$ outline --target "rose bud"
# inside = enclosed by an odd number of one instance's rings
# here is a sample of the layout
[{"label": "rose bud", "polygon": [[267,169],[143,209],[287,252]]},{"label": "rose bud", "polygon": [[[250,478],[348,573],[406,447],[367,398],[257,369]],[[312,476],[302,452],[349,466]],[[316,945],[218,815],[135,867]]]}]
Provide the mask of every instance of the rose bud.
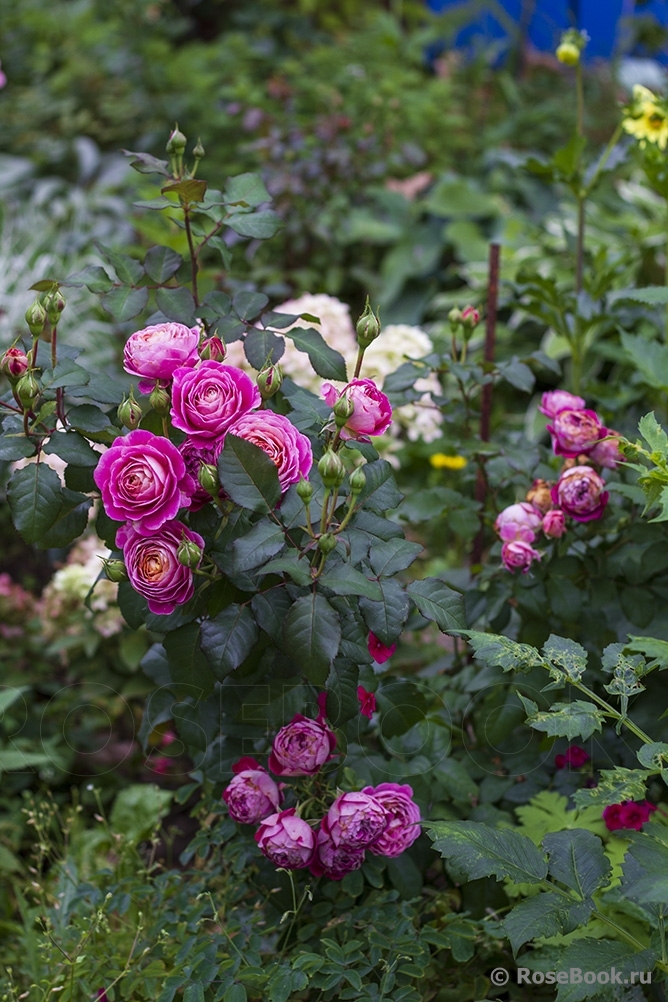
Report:
[{"label": "rose bud", "polygon": [[559,509],[553,509],[545,514],[543,518],[542,527],[544,534],[549,538],[559,538],[566,532],[565,514]]},{"label": "rose bud", "polygon": [[621,437],[619,432],[606,428],[602,428],[603,440],[599,441],[589,453],[589,459],[596,463],[602,467],[610,469],[615,469],[618,463],[625,461],[620,451],[618,439]]},{"label": "rose bud", "polygon": [[115,583],[119,583],[128,579],[127,570],[123,561],[119,560],[111,560],[102,558],[103,570],[108,580]]},{"label": "rose bud", "polygon": [[390,782],[374,787],[365,787],[362,792],[372,797],[383,806],[390,816],[389,823],[379,838],[368,847],[372,853],[393,858],[404,852],[420,836],[420,810],[413,800],[413,789],[408,785],[400,785]]},{"label": "rose bud", "polygon": [[197,545],[197,543],[190,539],[184,538],[177,550],[177,558],[180,564],[194,570],[199,567],[203,554],[201,547]]},{"label": "rose bud", "polygon": [[376,798],[361,792],[348,792],[336,797],[322,823],[322,828],[335,845],[357,850],[364,849],[376,841],[387,828],[391,815]]},{"label": "rose bud", "polygon": [[547,430],[551,434],[554,453],[569,458],[576,458],[582,453],[587,454],[604,435],[604,428],[598,416],[594,411],[584,409],[559,411],[553,420],[553,425],[547,425]]},{"label": "rose bud", "polygon": [[327,404],[333,408],[342,395],[352,400],[354,408],[352,415],[348,418],[345,426],[341,428],[341,438],[346,439],[353,439],[361,441],[370,441],[369,436],[383,435],[392,422],[392,409],[388,397],[381,392],[371,379],[354,379],[340,393],[332,384],[324,383],[322,387],[323,396]]},{"label": "rose bud", "polygon": [[337,428],[343,428],[354,413],[354,402],[349,396],[341,396],[335,403],[333,407],[333,411],[335,422]]},{"label": "rose bud", "polygon": [[170,134],[168,141],[165,148],[167,153],[171,155],[182,156],[185,151],[187,142],[186,136],[179,130],[178,124],[175,124],[174,130]]},{"label": "rose bud", "polygon": [[536,532],[540,529],[542,522],[542,513],[527,502],[521,502],[510,506],[499,513],[494,525],[496,531],[504,542],[519,540],[529,543],[535,539]]},{"label": "rose bud", "polygon": [[40,337],[48,326],[48,321],[47,312],[41,302],[37,297],[25,312],[25,320],[29,328],[31,335],[35,338]]},{"label": "rose bud", "polygon": [[223,362],[227,354],[227,349],[223,341],[220,337],[214,335],[202,342],[199,351],[200,358],[203,360],[211,360],[219,362]]},{"label": "rose bud", "polygon": [[369,297],[367,296],[365,306],[356,326],[357,341],[359,346],[364,349],[368,348],[371,343],[379,337],[381,331],[381,327],[379,317],[371,310]]},{"label": "rose bud", "polygon": [[353,849],[345,846],[336,846],[329,835],[321,828],[317,833],[317,838],[315,854],[309,868],[311,873],[315,876],[325,875],[330,879],[338,881],[351,872],[360,868],[364,860],[364,850]]},{"label": "rose bud", "polygon": [[16,395],[22,406],[25,411],[31,411],[40,393],[40,388],[39,384],[31,372],[26,372],[18,381],[15,388]]},{"label": "rose bud", "polygon": [[360,466],[353,471],[350,475],[349,480],[350,493],[353,495],[359,494],[365,488],[367,480],[363,467]]},{"label": "rose bud", "polygon": [[56,327],[59,321],[66,304],[65,298],[58,288],[48,294],[45,298],[43,303],[47,316],[48,322],[52,327]]},{"label": "rose bud", "polygon": [[600,518],[607,504],[609,495],[605,488],[605,482],[590,466],[576,466],[562,472],[559,481],[552,489],[553,502],[563,510],[564,514],[572,517],[575,521],[584,522]]},{"label": "rose bud", "polygon": [[281,799],[281,793],[277,784],[261,766],[253,758],[245,757],[233,765],[234,777],[224,791],[222,797],[228,807],[230,818],[243,824],[256,824],[278,811]]},{"label": "rose bud", "polygon": [[133,333],[129,338],[124,348],[124,370],[130,374],[140,377],[139,390],[143,393],[151,393],[157,379],[166,382],[171,380],[176,369],[180,367],[194,367],[198,361],[199,329],[188,327],[182,324],[169,322],[148,327]]},{"label": "rose bud", "polygon": [[318,462],[318,471],[325,487],[329,489],[334,489],[339,487],[345,478],[346,472],[344,465],[338,454],[331,450],[327,450]]},{"label": "rose bud", "polygon": [[138,426],[142,418],[142,412],[131,391],[128,398],[124,398],[117,411],[117,415],[119,420],[123,426],[131,430],[135,430]]},{"label": "rose bud", "polygon": [[30,361],[25,353],[20,349],[14,346],[7,349],[0,361],[0,371],[12,381],[20,380],[28,371],[30,366]]},{"label": "rose bud", "polygon": [[278,867],[290,870],[308,867],[314,856],[316,845],[316,834],[306,821],[296,817],[295,807],[281,812],[273,814],[263,820],[254,837],[262,853]]},{"label": "rose bud", "polygon": [[335,535],[330,533],[325,533],[318,538],[318,547],[321,553],[326,556],[336,548],[337,544],[337,540]]},{"label": "rose bud", "polygon": [[149,405],[160,417],[166,417],[170,411],[170,396],[166,389],[157,384],[149,396]]},{"label": "rose bud", "polygon": [[325,724],[321,714],[316,721],[296,713],[292,721],[279,730],[274,739],[268,762],[269,769],[276,775],[282,776],[315,775],[325,763],[333,757],[332,753],[336,745],[336,736]]},{"label": "rose bud", "polygon": [[542,395],[541,404],[539,408],[540,412],[550,418],[556,417],[557,413],[562,410],[581,410],[585,408],[586,404],[585,400],[566,391],[562,390],[554,390],[546,392]]},{"label": "rose bud", "polygon": [[459,308],[455,307],[448,312],[448,319],[452,333],[455,334],[462,323],[463,319],[463,313]]},{"label": "rose bud", "polygon": [[527,492],[525,500],[540,511],[543,515],[549,511],[552,505],[551,490],[551,485],[546,481],[542,479],[535,479],[531,487]]},{"label": "rose bud", "polygon": [[519,568],[523,573],[527,573],[533,561],[542,559],[542,554],[538,551],[533,549],[529,542],[521,540],[515,540],[504,543],[501,553],[502,560],[507,570],[513,572]]},{"label": "rose bud", "polygon": [[312,484],[306,479],[303,476],[297,484],[296,489],[297,494],[305,505],[310,504],[314,491]]},{"label": "rose bud", "polygon": [[217,467],[211,464],[205,463],[201,463],[199,467],[198,476],[199,485],[209,494],[214,497],[217,497],[220,489]]},{"label": "rose bud", "polygon": [[193,155],[196,160],[201,160],[205,155],[205,150],[199,136],[197,142],[193,150]]},{"label": "rose bud", "polygon": [[279,365],[269,365],[259,372],[257,378],[257,385],[261,396],[264,401],[271,399],[279,390],[283,381],[283,377]]},{"label": "rose bud", "polygon": [[479,310],[471,306],[467,306],[461,313],[463,327],[472,333],[481,321],[481,315]]},{"label": "rose bud", "polygon": [[395,652],[397,647],[396,643],[389,646],[383,644],[373,632],[369,632],[368,639],[368,650],[374,660],[378,664],[384,664]]}]

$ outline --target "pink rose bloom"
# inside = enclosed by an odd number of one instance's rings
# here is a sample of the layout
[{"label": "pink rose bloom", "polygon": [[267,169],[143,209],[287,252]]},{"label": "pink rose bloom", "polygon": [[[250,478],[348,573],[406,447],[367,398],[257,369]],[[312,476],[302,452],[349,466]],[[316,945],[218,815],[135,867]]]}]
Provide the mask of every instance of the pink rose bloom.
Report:
[{"label": "pink rose bloom", "polygon": [[501,552],[501,557],[506,569],[513,572],[519,568],[523,573],[527,573],[533,561],[542,559],[542,554],[538,551],[533,549],[530,543],[520,540],[515,540],[504,543]]},{"label": "pink rose bloom", "polygon": [[590,761],[590,755],[580,746],[576,745],[572,745],[567,748],[566,753],[555,755],[555,765],[557,769],[562,769],[567,767],[580,768]]},{"label": "pink rose bloom", "polygon": [[323,398],[332,409],[340,397],[344,396],[351,400],[355,409],[341,432],[341,438],[369,441],[369,436],[382,435],[392,422],[392,409],[387,396],[380,391],[371,379],[354,379],[340,392],[329,383],[324,383],[322,387]]},{"label": "pink rose bloom", "polygon": [[569,458],[575,458],[580,454],[589,452],[604,435],[604,428],[597,414],[591,410],[565,410],[559,411],[553,420],[553,425],[547,425],[547,430],[551,433],[554,453]]},{"label": "pink rose bloom", "polygon": [[166,438],[145,430],[137,429],[124,436],[117,437],[109,449],[101,456],[94,473],[94,480],[101,492],[105,510],[110,518],[119,521],[129,520],[141,534],[150,534],[174,518],[180,508],[189,505],[195,484],[187,472],[184,460],[177,447]]},{"label": "pink rose bloom", "polygon": [[210,360],[202,362],[195,368],[177,368],[173,375],[171,416],[174,426],[187,433],[193,440],[210,441],[222,438],[230,426],[244,414],[258,407],[261,402],[259,391],[248,375],[238,368],[219,362]]},{"label": "pink rose bloom", "polygon": [[552,499],[565,513],[576,521],[583,522],[600,518],[606,506],[609,496],[602,478],[589,466],[576,466],[563,472],[557,484],[552,487]]},{"label": "pink rose bloom", "polygon": [[605,440],[599,441],[589,453],[590,460],[605,468],[611,469],[615,469],[618,463],[625,461],[620,451],[617,439],[621,437],[619,433],[605,427],[601,429],[602,436],[614,436]]},{"label": "pink rose bloom", "polygon": [[[224,444],[222,439],[209,442],[187,440],[178,447],[185,464],[187,472],[192,480],[193,488],[188,505],[190,511],[198,511],[212,499],[208,491],[201,487],[198,480],[200,466],[204,463],[216,466],[218,457]],[[221,489],[220,494],[224,493]]]},{"label": "pink rose bloom", "polygon": [[374,693],[366,691],[362,686],[358,686],[357,691],[357,697],[360,703],[360,713],[370,719],[371,719],[373,713],[376,709],[376,698]]},{"label": "pink rose bloom", "polygon": [[255,759],[245,756],[232,766],[235,775],[221,795],[228,807],[230,817],[237,822],[245,824],[256,824],[278,811],[281,799],[281,793],[278,786],[264,768],[259,765]]},{"label": "pink rose bloom", "polygon": [[354,849],[344,846],[336,846],[329,835],[321,828],[317,834],[316,851],[310,866],[310,872],[315,876],[325,875],[333,880],[340,880],[350,872],[360,868],[364,860],[364,850]]},{"label": "pink rose bloom", "polygon": [[279,730],[274,739],[268,762],[269,769],[276,775],[282,776],[315,775],[325,763],[333,757],[332,753],[336,743],[336,736],[326,725],[320,716],[315,720],[296,714],[292,721]]},{"label": "pink rose bloom", "polygon": [[194,571],[178,562],[177,552],[184,538],[195,543],[203,549],[205,544],[201,536],[178,521],[165,522],[155,534],[147,537],[141,534],[129,523],[121,527],[116,534],[116,545],[123,548],[123,557],[130,583],[135,590],[146,598],[149,610],[154,614],[165,615],[172,613],[177,606],[186,603],[194,594]]},{"label": "pink rose bloom", "polygon": [[566,532],[566,525],[564,512],[559,509],[552,509],[545,514],[542,523],[542,528],[545,535],[549,538],[559,538]]},{"label": "pink rose bloom", "polygon": [[313,462],[311,443],[305,435],[298,431],[288,418],[268,410],[263,410],[244,415],[228,428],[228,433],[245,439],[261,448],[269,457],[277,468],[279,482],[282,492],[286,491],[290,484],[298,482],[302,477],[307,478]]},{"label": "pink rose bloom", "polygon": [[143,378],[139,383],[139,388],[142,393],[150,393],[154,387],[154,380],[169,381],[178,367],[185,366],[194,366],[198,361],[199,330],[195,328],[191,329],[182,324],[170,322],[147,327],[131,335],[124,348],[124,368],[126,372]]},{"label": "pink rose bloom", "polygon": [[641,802],[626,801],[620,804],[610,805],[603,810],[603,819],[609,831],[624,829],[631,829],[640,831],[643,825],[650,819],[651,813],[656,810],[656,806],[645,800]]},{"label": "pink rose bloom", "polygon": [[391,658],[395,652],[397,647],[396,643],[390,646],[383,644],[376,636],[373,632],[369,632],[368,641],[368,650],[374,660],[378,664],[383,664]]},{"label": "pink rose bloom", "polygon": [[255,839],[262,853],[277,866],[290,870],[308,867],[314,856],[316,845],[316,834],[307,822],[295,816],[295,807],[276,813],[264,819],[255,835]]},{"label": "pink rose bloom", "polygon": [[529,543],[534,541],[536,534],[542,524],[542,516],[539,510],[528,502],[524,501],[510,506],[501,511],[497,517],[494,527],[501,539],[505,542],[520,540]]},{"label": "pink rose bloom", "polygon": [[358,850],[362,850],[376,842],[386,829],[390,820],[390,814],[375,797],[362,792],[350,792],[341,794],[335,799],[322,823],[322,829],[331,839],[335,846]]},{"label": "pink rose bloom", "polygon": [[585,408],[587,402],[582,398],[563,390],[556,390],[543,393],[541,401],[540,412],[552,419],[562,410],[580,410]]},{"label": "pink rose bloom", "polygon": [[372,853],[389,857],[397,857],[420,836],[420,810],[413,800],[413,789],[408,785],[399,785],[391,782],[381,784],[376,787],[365,787],[363,793],[371,796],[384,807],[390,816],[389,824],[383,833],[369,848]]},{"label": "pink rose bloom", "polygon": [[14,346],[7,349],[0,361],[0,371],[12,379],[17,380],[29,371],[30,365],[27,355],[20,349]]}]

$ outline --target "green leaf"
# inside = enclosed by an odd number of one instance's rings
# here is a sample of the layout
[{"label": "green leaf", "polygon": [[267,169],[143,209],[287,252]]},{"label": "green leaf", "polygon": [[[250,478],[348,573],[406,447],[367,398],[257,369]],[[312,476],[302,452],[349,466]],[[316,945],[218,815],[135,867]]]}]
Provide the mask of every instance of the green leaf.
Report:
[{"label": "green leaf", "polygon": [[366,479],[366,483],[357,500],[357,505],[369,508],[382,514],[397,507],[403,498],[397,487],[391,465],[385,460],[378,460],[366,463],[363,467]]},{"label": "green leaf", "polygon": [[529,838],[511,829],[495,829],[479,822],[437,821],[425,823],[428,834],[434,842],[434,848],[445,858],[449,860],[471,880],[494,875],[498,881],[506,876],[516,882],[538,883],[547,876],[547,861]]},{"label": "green leaf", "polygon": [[247,992],[245,987],[241,984],[235,983],[228,987],[223,997],[223,1002],[247,1002]]},{"label": "green leaf", "polygon": [[140,313],[145,308],[148,301],[148,289],[144,287],[136,288],[122,286],[113,289],[101,298],[101,302],[104,309],[119,323],[132,319]]},{"label": "green leaf", "polygon": [[285,336],[291,339],[298,350],[306,353],[315,372],[325,379],[332,379],[336,381],[347,382],[346,364],[342,356],[325,342],[320,333],[313,328],[302,328],[296,327],[285,331]]},{"label": "green leaf", "polygon": [[293,603],[285,588],[275,588],[270,590],[268,594],[258,593],[253,596],[251,606],[258,626],[263,630],[278,644],[282,641],[283,628],[285,617]]},{"label": "green leaf", "polygon": [[234,296],[232,303],[234,310],[241,319],[249,321],[252,320],[260,314],[269,301],[267,295],[247,290],[243,290]]},{"label": "green leaf", "polygon": [[57,519],[62,507],[63,497],[60,480],[56,472],[44,463],[31,463],[22,469],[15,470],[9,482],[7,496],[14,525],[26,543],[37,543]]},{"label": "green leaf", "polygon": [[182,202],[187,203],[201,203],[204,199],[207,188],[207,181],[195,178],[186,178],[181,180],[170,182],[161,188],[161,194],[172,193],[177,194]]},{"label": "green leaf", "polygon": [[668,667],[668,642],[649,637],[629,635],[628,643],[625,645],[625,649],[634,652],[638,652],[642,654],[647,658],[655,659],[659,666],[659,671]]},{"label": "green leaf", "polygon": [[489,634],[477,631],[461,630],[461,634],[466,638],[473,649],[477,660],[491,668],[500,667],[505,672],[510,671],[529,672],[542,661],[539,650],[526,644],[520,644],[500,635]]},{"label": "green leaf", "polygon": [[85,404],[76,406],[70,408],[67,413],[67,418],[70,425],[79,432],[88,433],[95,433],[104,431],[110,428],[110,421],[108,417],[100,408],[90,404]]},{"label": "green leaf", "polygon": [[569,703],[558,702],[552,705],[550,709],[545,711],[538,710],[537,704],[524,696],[518,694],[528,714],[526,723],[535,729],[544,732],[552,737],[563,736],[570,740],[579,736],[586,740],[596,731],[601,731],[602,724],[605,720],[605,714],[593,703],[581,700],[575,700]]},{"label": "green leaf", "polygon": [[116,796],[110,815],[110,826],[113,832],[123,835],[135,844],[149,837],[158,826],[161,820],[168,812],[173,796],[171,791],[163,790],[152,784],[141,783],[125,786]]},{"label": "green leaf", "polygon": [[61,507],[56,518],[52,524],[35,544],[42,549],[63,547],[72,542],[84,532],[88,521],[89,511],[93,504],[92,499],[76,491],[65,488],[62,491]]},{"label": "green leaf", "polygon": [[224,447],[218,460],[218,469],[221,485],[232,500],[237,504],[252,511],[269,512],[274,510],[280,499],[281,493],[276,466],[263,450],[254,444],[229,433],[225,439]]},{"label": "green leaf", "polygon": [[629,769],[622,767],[617,767],[610,770],[601,770],[599,782],[597,787],[577,790],[574,795],[575,804],[579,809],[593,805],[603,808],[608,805],[620,803],[626,800],[644,800],[646,795],[645,782],[651,772],[647,770]]},{"label": "green leaf", "polygon": [[[192,982],[186,986],[183,995],[183,1002],[204,1002],[205,998],[203,986],[201,982]],[[143,977],[147,977],[145,971],[143,973]]]},{"label": "green leaf", "polygon": [[50,292],[58,289],[61,283],[56,280],[47,279],[43,279],[32,284],[29,288],[30,291]]},{"label": "green leaf", "polygon": [[67,463],[78,466],[91,467],[96,466],[100,458],[100,454],[93,449],[85,439],[75,431],[55,432],[43,447],[44,454],[55,454]]},{"label": "green leaf", "polygon": [[7,462],[12,462],[33,456],[36,448],[33,442],[21,433],[19,434],[3,434],[0,438],[0,461]]},{"label": "green leaf", "polygon": [[627,356],[634,366],[646,385],[661,389],[668,389],[668,347],[656,341],[650,341],[646,338],[623,333],[621,337],[622,345]]},{"label": "green leaf", "polygon": [[327,682],[327,717],[334,727],[340,727],[349,720],[358,717],[360,706],[357,696],[357,689],[359,682],[359,667],[351,661],[340,661],[336,658]]},{"label": "green leaf", "polygon": [[310,571],[310,567],[308,563],[304,558],[300,560],[297,554],[278,557],[270,561],[262,567],[260,572],[262,575],[271,574],[288,574],[291,579],[297,584],[303,586],[311,584],[313,580]]},{"label": "green leaf", "polygon": [[268,521],[262,520],[256,524],[248,534],[240,538],[235,539],[232,545],[233,559],[233,567],[235,572],[244,572],[249,571],[261,565],[279,552],[285,544],[285,537],[283,529]]},{"label": "green leaf", "polygon": [[201,306],[198,311],[198,315],[205,319],[216,320],[230,315],[232,303],[231,298],[226,294],[217,290],[207,293],[204,299]]},{"label": "green leaf", "polygon": [[601,838],[584,828],[548,833],[542,841],[542,846],[549,856],[548,869],[551,876],[576,892],[583,901],[609,881],[611,870],[610,862],[604,852]]},{"label": "green leaf", "polygon": [[662,742],[652,742],[647,744],[643,744],[637,752],[637,757],[641,765],[649,770],[660,772],[665,781],[668,783],[668,743]]},{"label": "green leaf", "polygon": [[661,305],[668,304],[668,286],[647,286],[647,287],[623,289],[611,292],[608,297],[608,301],[611,303],[621,300],[630,300],[643,303],[649,305]]},{"label": "green leaf", "polygon": [[[613,968],[621,974],[622,984],[630,984],[631,971],[638,972],[652,971],[657,954],[652,950],[634,952],[634,947],[628,945],[620,939],[608,940],[585,937],[573,939],[560,954],[558,968],[564,971],[577,970],[581,972],[608,972]],[[588,984],[582,980],[559,985],[555,1002],[583,1002],[594,997],[601,999],[605,1002],[613,1002],[617,994],[614,988],[608,985],[603,986]],[[629,1001],[637,999],[638,995],[625,996]],[[616,998],[626,998],[621,992]],[[639,998],[645,998],[641,990]]]},{"label": "green leaf", "polygon": [[201,647],[201,625],[193,621],[167,634],[163,640],[163,644],[170,670],[172,681],[200,689],[202,695],[208,695],[214,690],[215,681]]},{"label": "green leaf", "polygon": [[280,216],[274,210],[269,209],[260,211],[245,213],[238,212],[225,218],[226,225],[240,235],[258,239],[268,239],[274,236],[283,224]]},{"label": "green leaf", "polygon": [[[0,721],[4,718],[4,714],[18,699],[22,697],[23,693],[30,691],[30,686],[12,687],[14,686],[3,686],[0,689]],[[23,701],[25,706],[25,699]]]},{"label": "green leaf", "polygon": [[526,899],[512,909],[503,921],[503,927],[510,941],[514,957],[523,944],[541,936],[550,937],[560,934],[563,930],[568,910],[568,903],[560,894],[552,892],[541,892],[537,895]]},{"label": "green leaf", "polygon": [[562,638],[552,634],[542,648],[543,654],[559,671],[564,673],[569,681],[579,681],[587,666],[588,655],[585,649],[578,643],[570,639]]},{"label": "green leaf", "polygon": [[159,174],[165,176],[170,176],[168,165],[168,161],[161,160],[147,153],[141,152],[134,152],[123,149],[122,151],[125,156],[134,158],[130,164],[132,168],[143,174]]},{"label": "green leaf", "polygon": [[43,383],[45,388],[54,389],[64,387],[77,387],[87,385],[91,376],[86,370],[71,359],[63,359],[56,364],[55,369],[45,370]]},{"label": "green leaf", "polygon": [[285,647],[300,669],[314,685],[323,686],[326,682],[332,663],[338,652],[341,639],[341,629],[338,614],[321,594],[312,593],[296,600],[286,616],[283,634]]},{"label": "green leaf", "polygon": [[246,336],[244,343],[244,352],[249,362],[255,369],[260,370],[268,363],[277,364],[285,351],[285,342],[283,338],[268,330],[260,329],[252,329]]},{"label": "green leaf", "polygon": [[104,268],[100,266],[90,265],[82,270],[71,275],[60,284],[64,287],[80,287],[85,286],[90,291],[96,294],[106,293],[112,288],[113,283],[107,274]]},{"label": "green leaf", "polygon": [[410,605],[408,596],[397,581],[393,579],[388,579],[378,582],[383,598],[379,601],[373,601],[366,598],[360,598],[360,610],[367,626],[378,638],[383,644],[390,646],[398,640],[408,616]]},{"label": "green leaf", "polygon": [[374,601],[382,601],[383,594],[378,583],[369,579],[350,564],[343,562],[330,566],[326,564],[326,570],[318,579],[318,585],[328,588],[337,595],[352,595],[363,596]]},{"label": "green leaf", "polygon": [[153,246],[147,251],[144,262],[144,267],[147,274],[156,284],[165,284],[178,270],[183,262],[182,256],[171,248],[164,246]]},{"label": "green leaf", "polygon": [[157,306],[169,320],[189,326],[193,324],[195,319],[196,305],[193,297],[189,290],[183,287],[177,288],[161,288],[157,290],[156,297]]},{"label": "green leaf", "polygon": [[498,369],[502,379],[503,379],[515,388],[523,392],[531,393],[535,384],[535,377],[530,367],[515,357],[512,360],[499,364]]},{"label": "green leaf", "polygon": [[369,557],[374,573],[379,577],[389,577],[410,566],[423,550],[423,546],[418,543],[414,543],[404,539],[397,539],[376,544],[371,547]]},{"label": "green leaf", "polygon": [[551,160],[554,167],[568,179],[570,179],[578,168],[581,156],[586,144],[586,138],[575,131],[569,141],[565,146],[556,151]]},{"label": "green leaf", "polygon": [[21,771],[29,771],[31,767],[52,766],[53,762],[50,756],[44,753],[30,752],[25,752],[14,749],[0,749],[0,775],[2,772]]},{"label": "green leaf", "polygon": [[226,204],[235,203],[241,203],[253,208],[270,201],[271,198],[260,176],[253,173],[244,173],[228,178],[224,191],[224,199]]},{"label": "green leaf", "polygon": [[97,244],[99,250],[113,268],[120,282],[125,285],[130,286],[137,285],[141,280],[144,274],[144,270],[141,264],[136,260],[128,255],[122,254]]},{"label": "green leaf", "polygon": [[463,629],[465,625],[463,596],[435,578],[426,578],[419,581],[411,582],[407,588],[408,594],[424,617],[436,623],[443,632]]},{"label": "green leaf", "polygon": [[230,604],[211,620],[205,619],[201,625],[201,646],[217,678],[221,680],[238,667],[247,658],[258,639],[258,628],[251,610],[246,606]]},{"label": "green leaf", "polygon": [[642,417],[638,424],[639,432],[648,444],[653,452],[657,452],[662,458],[668,458],[668,436],[663,428],[658,422],[653,411]]}]

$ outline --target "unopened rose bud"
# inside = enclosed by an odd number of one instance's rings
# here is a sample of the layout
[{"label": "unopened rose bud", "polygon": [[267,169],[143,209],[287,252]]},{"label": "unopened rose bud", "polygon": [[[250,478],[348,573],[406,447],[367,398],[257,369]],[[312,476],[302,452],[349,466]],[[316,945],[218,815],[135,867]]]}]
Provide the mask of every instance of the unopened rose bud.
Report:
[{"label": "unopened rose bud", "polygon": [[30,331],[31,335],[36,338],[42,335],[48,323],[47,311],[39,299],[35,299],[25,312],[25,319]]},{"label": "unopened rose bud", "polygon": [[25,411],[31,410],[40,392],[40,388],[38,383],[32,373],[28,372],[20,378],[15,387],[15,393],[19,400]]},{"label": "unopened rose bud", "polygon": [[137,428],[142,418],[142,411],[139,405],[135,399],[131,391],[129,397],[124,399],[118,408],[117,413],[118,418],[122,425],[132,431]]},{"label": "unopened rose bud", "polygon": [[177,558],[180,564],[195,570],[200,564],[202,557],[202,549],[192,540],[184,538],[177,550]]},{"label": "unopened rose bud", "polygon": [[362,467],[358,467],[349,477],[349,486],[352,494],[358,494],[363,490],[366,485],[366,475]]},{"label": "unopened rose bud", "polygon": [[283,381],[283,377],[279,365],[269,365],[258,374],[257,381],[257,385],[262,399],[266,401],[275,395],[281,387]]},{"label": "unopened rose bud", "polygon": [[452,333],[456,332],[462,323],[463,317],[462,311],[455,307],[448,312],[448,319]]},{"label": "unopened rose bud", "polygon": [[481,315],[478,309],[468,305],[462,312],[461,317],[464,328],[471,332],[477,327],[481,319]]},{"label": "unopened rose bud", "polygon": [[381,329],[379,316],[375,315],[370,306],[369,296],[367,296],[365,307],[356,325],[357,340],[360,347],[367,348],[380,335]]},{"label": "unopened rose bud", "polygon": [[200,138],[198,137],[197,143],[193,150],[193,156],[198,160],[202,159],[205,155],[205,150],[203,146]]},{"label": "unopened rose bud", "polygon": [[332,534],[328,533],[321,536],[318,541],[318,547],[323,554],[326,555],[332,552],[337,547],[337,538]]},{"label": "unopened rose bud", "polygon": [[169,393],[162,387],[157,384],[149,397],[149,403],[151,408],[161,417],[169,415],[170,407],[171,403]]},{"label": "unopened rose bud", "polygon": [[217,497],[220,489],[220,485],[218,477],[218,472],[216,467],[210,464],[202,463],[199,468],[198,475],[198,479],[199,485],[213,497]]},{"label": "unopened rose bud", "polygon": [[227,349],[223,341],[220,337],[214,335],[202,342],[199,352],[201,360],[211,360],[220,362],[224,361],[227,354]]},{"label": "unopened rose bud", "polygon": [[314,489],[311,483],[303,478],[297,483],[296,490],[297,494],[305,505],[309,504],[313,496]]},{"label": "unopened rose bud", "polygon": [[187,141],[186,137],[179,129],[177,123],[170,135],[166,147],[166,152],[171,155],[181,156],[185,152]]},{"label": "unopened rose bud", "polygon": [[345,394],[340,396],[334,405],[333,410],[336,426],[339,428],[343,428],[352,416],[355,408],[353,399]]},{"label": "unopened rose bud", "polygon": [[64,297],[60,290],[55,290],[47,295],[44,300],[44,306],[49,323],[53,328],[58,325],[62,312],[65,308],[66,302]]},{"label": "unopened rose bud", "polygon": [[536,479],[526,494],[526,501],[530,503],[544,515],[552,507],[551,488],[551,484],[547,481],[543,479]]},{"label": "unopened rose bud", "polygon": [[114,560],[102,559],[103,569],[107,579],[115,583],[119,583],[126,580],[128,575],[124,562],[118,559]]},{"label": "unopened rose bud", "polygon": [[324,485],[327,488],[339,488],[345,477],[345,468],[343,463],[338,454],[328,449],[319,461],[318,466],[318,470]]},{"label": "unopened rose bud", "polygon": [[580,50],[577,45],[571,42],[562,42],[556,50],[556,59],[563,64],[570,66],[574,66],[578,64],[580,60]]},{"label": "unopened rose bud", "polygon": [[30,364],[28,357],[22,350],[16,347],[11,347],[5,352],[0,361],[0,372],[13,381],[18,380],[28,372]]}]

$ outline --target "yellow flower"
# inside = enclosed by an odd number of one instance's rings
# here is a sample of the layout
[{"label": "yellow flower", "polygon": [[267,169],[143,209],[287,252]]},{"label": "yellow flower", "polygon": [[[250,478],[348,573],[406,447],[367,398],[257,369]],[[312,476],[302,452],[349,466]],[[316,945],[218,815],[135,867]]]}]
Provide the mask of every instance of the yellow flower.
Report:
[{"label": "yellow flower", "polygon": [[648,140],[657,146],[664,151],[668,144],[668,114],[664,105],[653,92],[641,85],[635,84],[633,90],[633,104],[628,108],[629,114],[623,119],[622,124],[625,131],[637,139],[643,148]]},{"label": "yellow flower", "polygon": [[462,469],[467,465],[468,461],[465,457],[461,455],[449,456],[442,453],[437,453],[430,456],[430,463],[433,468],[438,469],[443,469],[458,470]]}]

